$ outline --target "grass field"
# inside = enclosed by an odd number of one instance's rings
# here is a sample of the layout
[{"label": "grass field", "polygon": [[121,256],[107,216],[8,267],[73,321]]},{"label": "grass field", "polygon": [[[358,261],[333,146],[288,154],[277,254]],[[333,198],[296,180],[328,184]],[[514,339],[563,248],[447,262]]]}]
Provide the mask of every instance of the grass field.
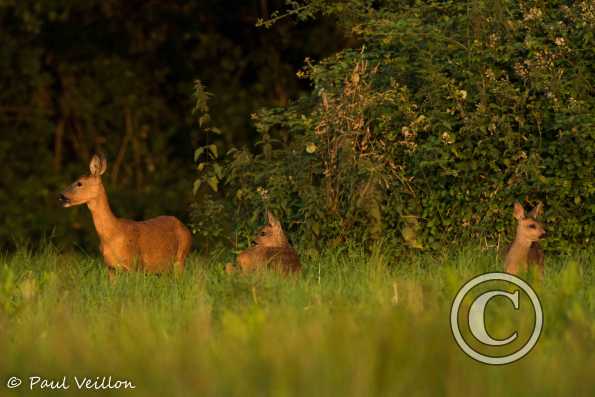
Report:
[{"label": "grass field", "polygon": [[[191,257],[183,277],[122,274],[111,284],[99,258],[57,254],[51,249],[33,255],[24,250],[0,259],[0,396],[25,395],[235,396],[570,396],[595,396],[595,250],[583,250],[567,256],[546,257],[546,280],[536,288],[544,310],[545,326],[540,340],[528,356],[511,365],[496,367],[475,362],[464,354],[454,342],[449,325],[450,304],[459,288],[476,274],[502,269],[494,251],[471,249],[452,250],[439,256],[426,254],[395,257],[378,248],[368,255],[356,249],[328,252],[320,258],[304,260],[305,273],[295,279],[285,279],[274,274],[227,275],[222,271],[224,259]],[[131,381],[137,388],[78,391],[73,376]],[[31,376],[57,380],[67,377],[70,390],[28,390]],[[509,321],[488,321],[491,332],[505,336],[511,332]],[[19,376],[24,383],[14,390],[5,387],[9,377]],[[494,303],[494,313],[501,317],[511,303]]]}]

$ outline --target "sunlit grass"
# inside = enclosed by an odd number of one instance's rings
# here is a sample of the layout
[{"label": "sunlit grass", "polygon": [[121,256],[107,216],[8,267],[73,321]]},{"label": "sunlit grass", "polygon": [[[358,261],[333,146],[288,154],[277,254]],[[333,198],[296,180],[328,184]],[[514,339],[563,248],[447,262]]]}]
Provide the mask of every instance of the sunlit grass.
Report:
[{"label": "sunlit grass", "polygon": [[[287,279],[274,274],[228,275],[223,272],[224,259],[192,257],[183,277],[123,274],[111,283],[99,259],[75,255],[61,255],[50,249],[34,255],[24,250],[0,259],[0,395],[46,395],[48,391],[30,390],[25,385],[13,392],[3,386],[10,376],[56,378],[82,376],[132,380],[135,390],[103,390],[100,395],[161,395],[170,396],[211,395],[290,396],[447,395],[524,396],[595,395],[595,293],[592,251],[578,251],[572,256],[547,257],[546,282],[536,287],[544,308],[545,324],[542,337],[533,351],[519,362],[505,367],[491,367],[472,361],[454,344],[449,325],[450,304],[458,289],[475,274],[502,269],[495,252],[475,249],[452,250],[439,255],[424,254],[401,256],[374,249],[371,255],[352,249],[304,260],[305,270],[301,277]],[[73,388],[52,394],[82,395]],[[493,333],[507,335],[499,329]]]}]

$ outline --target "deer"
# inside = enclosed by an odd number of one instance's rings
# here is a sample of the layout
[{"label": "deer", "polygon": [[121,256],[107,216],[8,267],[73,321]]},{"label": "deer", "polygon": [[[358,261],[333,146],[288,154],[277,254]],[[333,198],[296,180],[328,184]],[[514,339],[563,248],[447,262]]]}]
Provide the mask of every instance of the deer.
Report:
[{"label": "deer", "polygon": [[514,240],[508,249],[505,260],[505,272],[516,275],[522,272],[528,272],[530,265],[532,270],[537,266],[537,275],[542,279],[544,272],[544,253],[538,242],[541,239],[546,235],[543,224],[536,220],[542,213],[543,207],[541,201],[526,217],[524,207],[518,202],[514,202],[513,216],[517,220],[516,235]]},{"label": "deer", "polygon": [[[279,220],[268,210],[267,215],[268,224],[264,226],[259,230],[255,239],[255,245],[241,252],[237,257],[237,264],[240,270],[245,273],[257,271],[265,269],[271,269],[286,274],[293,274],[301,272],[301,264],[298,256],[294,248],[290,245]],[[229,263],[225,269],[229,273],[233,272],[233,267]]]},{"label": "deer", "polygon": [[172,270],[177,274],[183,272],[186,258],[191,248],[192,236],[187,227],[174,216],[162,216],[142,221],[135,221],[116,217],[111,210],[108,200],[107,193],[101,178],[107,168],[107,159],[101,154],[95,154],[89,163],[90,175],[83,175],[58,195],[59,202],[66,208],[86,204],[91,213],[96,232],[100,241],[100,251],[109,270],[111,278],[116,270],[130,271],[139,270],[149,273],[159,273]]}]

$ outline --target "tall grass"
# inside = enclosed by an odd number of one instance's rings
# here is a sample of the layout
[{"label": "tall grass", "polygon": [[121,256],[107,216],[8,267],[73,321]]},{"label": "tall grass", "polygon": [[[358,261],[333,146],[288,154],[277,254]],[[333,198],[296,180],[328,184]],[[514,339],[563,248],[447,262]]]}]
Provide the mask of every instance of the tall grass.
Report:
[{"label": "tall grass", "polygon": [[[304,261],[305,272],[297,278],[284,278],[274,274],[228,275],[223,272],[223,259],[191,257],[183,277],[123,274],[110,283],[105,269],[98,258],[59,254],[51,249],[34,254],[25,250],[0,258],[0,395],[47,395],[48,390],[28,390],[28,376],[48,378],[109,376],[134,382],[135,390],[102,390],[98,395],[181,396],[217,395],[330,396],[438,396],[526,396],[595,395],[595,298],[593,250],[579,251],[569,256],[547,258],[546,280],[537,288],[544,308],[545,326],[539,343],[527,357],[509,366],[493,367],[472,361],[455,345],[449,326],[450,303],[459,288],[475,274],[502,269],[494,252],[474,249],[453,250],[438,256],[426,254],[399,257],[376,248],[368,255],[354,248],[341,252],[330,251],[319,258]],[[12,391],[4,386],[10,376],[22,377],[24,385]],[[72,387],[68,390],[53,391],[51,395],[85,395]]]}]

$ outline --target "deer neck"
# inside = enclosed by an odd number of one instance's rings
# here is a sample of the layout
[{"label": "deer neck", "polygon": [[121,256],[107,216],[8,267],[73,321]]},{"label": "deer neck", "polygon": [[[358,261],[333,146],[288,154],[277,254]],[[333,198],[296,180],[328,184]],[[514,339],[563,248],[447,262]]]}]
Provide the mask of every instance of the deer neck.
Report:
[{"label": "deer neck", "polygon": [[87,205],[92,215],[93,220],[97,233],[101,240],[105,240],[117,230],[118,222],[110,207],[105,189],[102,184],[100,187],[100,194],[94,199],[88,202]]},{"label": "deer neck", "polygon": [[508,262],[522,263],[526,263],[527,261],[529,251],[532,244],[531,240],[519,238],[518,234],[513,242],[508,255]]}]

